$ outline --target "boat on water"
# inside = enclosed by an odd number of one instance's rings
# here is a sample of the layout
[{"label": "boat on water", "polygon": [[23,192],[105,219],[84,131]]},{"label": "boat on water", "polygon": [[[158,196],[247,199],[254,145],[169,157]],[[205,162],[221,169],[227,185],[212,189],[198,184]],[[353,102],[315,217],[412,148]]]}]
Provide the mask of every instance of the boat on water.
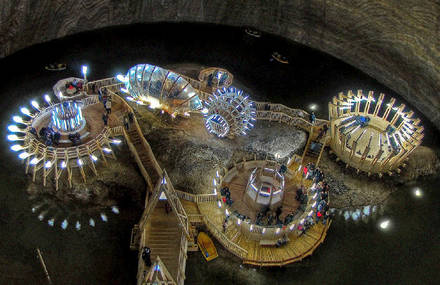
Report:
[{"label": "boat on water", "polygon": [[66,69],[66,64],[62,63],[52,63],[54,64],[49,64],[45,66],[45,69],[49,71],[61,71]]},{"label": "boat on water", "polygon": [[205,233],[201,231],[198,235],[197,239],[197,243],[203,255],[207,261],[210,261],[218,257],[218,254],[215,246],[213,242],[209,236]]}]

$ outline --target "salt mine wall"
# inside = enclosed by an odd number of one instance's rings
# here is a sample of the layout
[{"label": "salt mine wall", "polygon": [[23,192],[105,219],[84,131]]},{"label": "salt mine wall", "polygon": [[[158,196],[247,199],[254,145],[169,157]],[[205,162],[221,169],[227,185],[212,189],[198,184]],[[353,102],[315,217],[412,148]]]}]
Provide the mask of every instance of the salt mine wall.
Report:
[{"label": "salt mine wall", "polygon": [[2,0],[0,4],[0,59],[28,46],[84,31],[112,26],[136,23],[171,22],[191,22],[210,23],[237,26],[251,26],[263,31],[284,37],[330,54],[358,68],[399,93],[425,115],[440,129],[440,1],[436,0],[276,0],[144,0],[84,0],[78,1],[56,0]]}]

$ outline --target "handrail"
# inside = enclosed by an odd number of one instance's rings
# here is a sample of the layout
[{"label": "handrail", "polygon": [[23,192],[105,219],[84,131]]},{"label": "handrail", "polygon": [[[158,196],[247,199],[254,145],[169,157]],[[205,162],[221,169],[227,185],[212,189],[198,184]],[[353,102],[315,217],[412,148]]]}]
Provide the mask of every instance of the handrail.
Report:
[{"label": "handrail", "polygon": [[[301,253],[301,254],[291,258],[283,259],[282,259],[278,261],[260,261],[256,260],[248,259],[243,260],[243,263],[247,264],[264,266],[262,265],[283,266],[289,264],[295,261],[301,260],[308,256],[312,254],[317,247],[324,241],[327,231],[330,226],[332,222],[330,219],[326,226],[326,230],[322,231],[320,236],[312,246],[306,251]],[[304,234],[307,235],[307,232]]]},{"label": "handrail", "polygon": [[229,239],[224,233],[220,231],[210,219],[205,215],[203,215],[203,220],[210,231],[215,235],[218,240],[225,248],[229,249],[230,252],[243,259],[247,257],[248,251],[245,249],[241,247]]}]

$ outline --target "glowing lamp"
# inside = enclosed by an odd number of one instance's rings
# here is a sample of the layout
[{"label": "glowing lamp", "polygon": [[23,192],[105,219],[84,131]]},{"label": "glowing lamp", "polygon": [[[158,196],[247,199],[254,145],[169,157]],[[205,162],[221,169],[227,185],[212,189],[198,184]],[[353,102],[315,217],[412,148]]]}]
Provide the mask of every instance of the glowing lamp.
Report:
[{"label": "glowing lamp", "polygon": [[120,74],[118,74],[116,77],[119,81],[124,82],[124,83],[128,81],[128,77],[127,79],[124,75]]},{"label": "glowing lamp", "polygon": [[31,104],[35,109],[39,110],[40,107],[39,106],[38,102],[34,100],[30,102],[32,103]]},{"label": "glowing lamp", "polygon": [[85,77],[87,75],[88,67],[89,66],[83,65],[82,68],[82,72]]},{"label": "glowing lamp", "polygon": [[22,152],[24,153],[21,153],[17,156],[21,159],[25,159],[30,156],[30,154],[26,152]]},{"label": "glowing lamp", "polygon": [[24,123],[23,119],[21,118],[23,117],[17,116],[13,116],[13,121],[15,121],[17,123]]},{"label": "glowing lamp", "polygon": [[23,140],[21,139],[20,139],[17,135],[13,134],[12,135],[8,135],[7,138],[9,141],[14,141]]},{"label": "glowing lamp", "polygon": [[28,116],[31,116],[31,114],[29,110],[30,109],[25,108],[27,107],[22,107],[20,110],[22,113]]},{"label": "glowing lamp", "polygon": [[380,226],[381,229],[385,229],[389,227],[390,223],[390,221],[388,220],[384,220],[386,221],[381,222],[379,226]]},{"label": "glowing lamp", "polygon": [[9,125],[8,128],[9,131],[14,132],[24,132],[23,130],[19,128],[15,125]]},{"label": "glowing lamp", "polygon": [[17,145],[12,145],[10,148],[11,150],[16,152],[17,151],[25,149],[23,147],[23,146],[16,144]]}]

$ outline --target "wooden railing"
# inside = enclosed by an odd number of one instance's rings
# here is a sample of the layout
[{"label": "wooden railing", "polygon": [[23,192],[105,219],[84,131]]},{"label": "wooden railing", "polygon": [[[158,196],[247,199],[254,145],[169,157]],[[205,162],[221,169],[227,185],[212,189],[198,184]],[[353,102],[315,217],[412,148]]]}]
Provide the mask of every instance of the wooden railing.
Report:
[{"label": "wooden railing", "polygon": [[182,232],[181,236],[179,254],[179,263],[176,281],[178,285],[183,285],[185,280],[185,276],[186,264],[187,257],[188,241],[184,233]]},{"label": "wooden railing", "polygon": [[241,247],[229,239],[222,231],[218,229],[215,225],[209,218],[204,215],[203,220],[208,229],[217,239],[222,245],[232,253],[239,257],[239,258],[244,259],[247,257],[248,251],[245,249]]},{"label": "wooden railing", "polygon": [[194,194],[178,190],[175,190],[178,197],[185,200],[197,203],[200,202],[207,202],[219,200],[217,194]]}]

